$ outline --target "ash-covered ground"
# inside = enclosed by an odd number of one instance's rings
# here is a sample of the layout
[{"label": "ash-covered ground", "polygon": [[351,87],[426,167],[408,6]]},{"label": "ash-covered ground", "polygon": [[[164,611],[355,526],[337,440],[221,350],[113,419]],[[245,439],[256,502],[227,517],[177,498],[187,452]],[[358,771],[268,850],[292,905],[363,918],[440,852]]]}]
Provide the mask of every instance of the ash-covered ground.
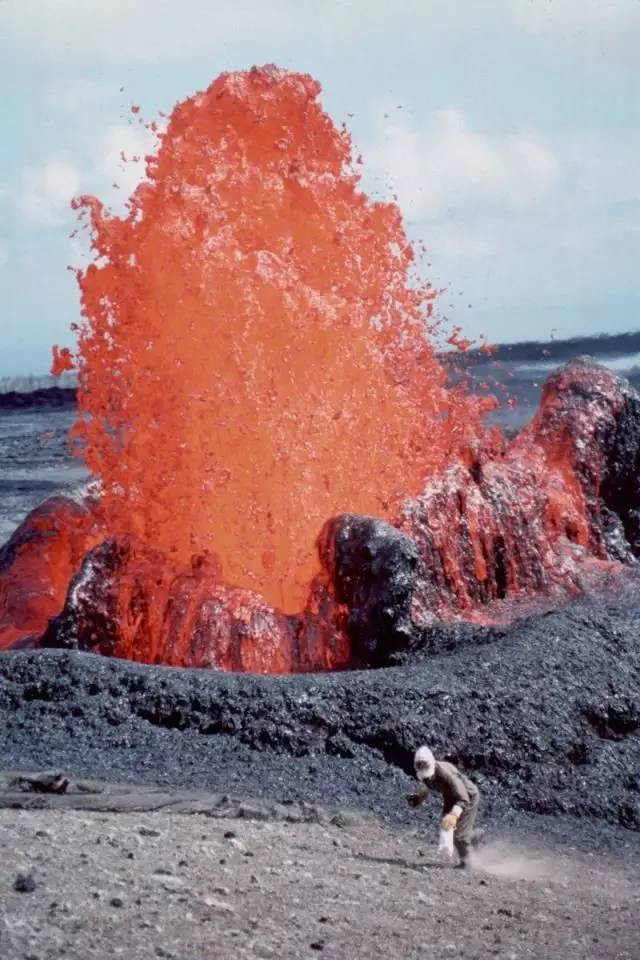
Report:
[{"label": "ash-covered ground", "polygon": [[424,827],[413,830],[372,822],[312,823],[221,817],[188,812],[184,806],[151,812],[93,813],[86,810],[0,810],[0,902],[0,956],[36,960],[111,960],[116,955],[132,960],[189,960],[326,957],[335,960],[382,957],[397,960],[464,958],[471,960],[636,960],[640,864],[620,843],[615,855],[596,855],[538,837],[536,843],[493,840],[478,855],[477,871],[454,871],[438,859]]}]

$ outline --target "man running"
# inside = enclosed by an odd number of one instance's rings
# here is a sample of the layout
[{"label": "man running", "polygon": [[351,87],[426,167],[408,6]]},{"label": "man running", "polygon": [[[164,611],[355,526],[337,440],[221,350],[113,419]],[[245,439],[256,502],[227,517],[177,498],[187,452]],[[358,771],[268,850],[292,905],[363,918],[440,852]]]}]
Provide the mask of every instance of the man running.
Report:
[{"label": "man running", "polygon": [[469,866],[470,847],[481,840],[483,832],[474,830],[480,799],[480,793],[476,785],[451,763],[436,760],[431,750],[426,746],[422,746],[415,752],[414,763],[415,774],[422,786],[419,792],[409,795],[408,800],[411,806],[418,807],[428,798],[430,790],[439,793],[443,798],[442,829],[454,829],[454,844],[460,858],[459,867],[464,869]]}]

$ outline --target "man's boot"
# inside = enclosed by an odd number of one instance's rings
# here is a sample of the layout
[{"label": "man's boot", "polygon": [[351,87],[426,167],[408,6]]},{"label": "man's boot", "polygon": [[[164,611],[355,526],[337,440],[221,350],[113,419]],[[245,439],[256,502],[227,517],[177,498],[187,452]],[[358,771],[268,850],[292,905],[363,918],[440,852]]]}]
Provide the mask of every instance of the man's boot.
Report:
[{"label": "man's boot", "polygon": [[457,841],[456,847],[460,860],[456,867],[458,869],[469,869],[470,865],[469,846],[468,842],[464,841],[463,842]]}]

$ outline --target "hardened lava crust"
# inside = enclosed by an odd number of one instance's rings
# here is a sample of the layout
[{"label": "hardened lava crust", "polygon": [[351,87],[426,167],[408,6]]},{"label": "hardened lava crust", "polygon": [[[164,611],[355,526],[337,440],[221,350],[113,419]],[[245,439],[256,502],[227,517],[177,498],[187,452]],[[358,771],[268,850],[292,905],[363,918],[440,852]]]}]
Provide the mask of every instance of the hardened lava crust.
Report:
[{"label": "hardened lava crust", "polygon": [[234,791],[257,798],[366,807],[391,820],[410,818],[404,796],[411,787],[412,752],[422,741],[462,766],[480,785],[489,818],[541,814],[618,825],[640,832],[640,654],[637,574],[632,570],[605,592],[502,628],[449,627],[430,631],[427,647],[407,654],[407,663],[383,669],[283,676],[268,676],[143,665],[76,651],[16,650],[0,655],[0,752],[4,769],[60,769],[71,775],[219,791]]}]

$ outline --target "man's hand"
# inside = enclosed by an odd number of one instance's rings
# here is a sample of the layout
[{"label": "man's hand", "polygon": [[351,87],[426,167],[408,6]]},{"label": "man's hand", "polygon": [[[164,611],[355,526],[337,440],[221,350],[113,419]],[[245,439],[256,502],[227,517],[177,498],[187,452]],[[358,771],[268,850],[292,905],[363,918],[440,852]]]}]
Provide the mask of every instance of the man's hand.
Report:
[{"label": "man's hand", "polygon": [[455,829],[458,821],[458,816],[453,813],[448,813],[443,817],[441,825],[444,830]]}]

